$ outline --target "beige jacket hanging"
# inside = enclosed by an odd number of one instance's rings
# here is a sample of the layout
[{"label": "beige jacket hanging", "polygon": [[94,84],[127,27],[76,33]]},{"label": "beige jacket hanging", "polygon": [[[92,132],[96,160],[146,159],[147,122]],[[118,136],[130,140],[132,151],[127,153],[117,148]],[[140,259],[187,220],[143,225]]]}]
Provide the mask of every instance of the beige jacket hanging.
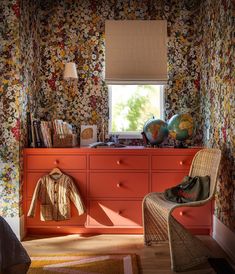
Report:
[{"label": "beige jacket hanging", "polygon": [[34,217],[36,207],[37,199],[39,199],[41,203],[40,210],[40,220],[45,221],[53,220],[58,221],[70,219],[71,215],[70,208],[70,199],[77,208],[79,216],[85,212],[85,206],[84,206],[78,191],[72,179],[68,176],[62,173],[56,176],[54,175],[46,175],[39,179],[35,188],[29,211],[27,217]]}]

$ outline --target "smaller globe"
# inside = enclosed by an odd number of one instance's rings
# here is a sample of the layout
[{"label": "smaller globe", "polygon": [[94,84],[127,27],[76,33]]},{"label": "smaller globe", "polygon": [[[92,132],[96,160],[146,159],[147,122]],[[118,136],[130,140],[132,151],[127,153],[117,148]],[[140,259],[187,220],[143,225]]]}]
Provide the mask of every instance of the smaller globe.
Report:
[{"label": "smaller globe", "polygon": [[153,116],[153,118],[147,121],[144,126],[143,131],[148,141],[151,145],[158,145],[163,142],[166,137],[167,139],[168,133],[167,123],[162,120],[158,119],[155,119]]},{"label": "smaller globe", "polygon": [[173,139],[176,140],[181,141],[185,141],[191,138],[192,138],[194,127],[193,119],[191,115],[186,113],[184,114],[177,114],[172,117],[171,118],[168,123],[169,136]]}]

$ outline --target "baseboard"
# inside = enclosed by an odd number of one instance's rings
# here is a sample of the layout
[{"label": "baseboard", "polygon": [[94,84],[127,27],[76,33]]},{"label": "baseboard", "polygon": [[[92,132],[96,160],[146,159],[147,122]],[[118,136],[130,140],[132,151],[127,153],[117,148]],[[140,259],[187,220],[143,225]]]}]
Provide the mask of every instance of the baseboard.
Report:
[{"label": "baseboard", "polygon": [[213,216],[213,237],[222,248],[232,260],[234,263],[235,261],[235,233],[232,231],[226,226],[215,216]]}]

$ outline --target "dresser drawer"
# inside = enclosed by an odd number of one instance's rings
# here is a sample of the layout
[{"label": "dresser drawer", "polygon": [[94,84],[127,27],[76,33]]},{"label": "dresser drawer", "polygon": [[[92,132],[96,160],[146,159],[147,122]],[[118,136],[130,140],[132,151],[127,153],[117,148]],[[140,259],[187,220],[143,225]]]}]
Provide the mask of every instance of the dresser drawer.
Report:
[{"label": "dresser drawer", "polygon": [[49,170],[55,167],[58,167],[62,169],[72,170],[75,169],[86,169],[86,156],[82,155],[29,155],[28,154],[26,162],[28,171],[29,170],[41,170],[39,169]]},{"label": "dresser drawer", "polygon": [[162,155],[158,155],[160,156],[152,156],[152,169],[163,170],[189,170],[193,157],[193,155],[182,155],[176,156],[178,155],[173,156],[167,155],[168,156]]},{"label": "dresser drawer", "polygon": [[210,202],[206,204],[206,205],[198,207],[187,207],[177,208],[173,211],[173,215],[178,221],[184,225],[189,227],[192,226],[202,226],[200,227],[207,226],[211,226],[212,222],[211,217],[211,208],[212,206]]},{"label": "dresser drawer", "polygon": [[[34,191],[34,190],[39,179],[43,176],[48,174],[48,172],[28,172],[26,176],[27,185],[26,190],[26,197],[27,199],[31,199],[33,195]],[[77,188],[83,199],[86,197],[86,173],[72,172],[67,173],[66,171],[66,175],[68,175],[72,178],[74,183],[76,184]]]},{"label": "dresser drawer", "polygon": [[118,198],[128,197],[133,198],[141,198],[145,196],[148,192],[148,173],[123,173],[125,172],[114,173],[108,172],[104,173],[92,172],[90,174],[90,178],[88,192],[88,196],[91,197],[99,198],[103,197]]},{"label": "dresser drawer", "polygon": [[[27,227],[52,226],[56,227],[61,226],[74,225],[78,226],[82,226],[85,224],[86,220],[86,214],[81,215],[79,216],[76,208],[72,203],[71,206],[71,217],[69,220],[57,221],[41,221],[40,218],[40,204],[38,201],[36,208],[35,216],[31,218],[32,217],[27,217],[26,220]],[[30,207],[31,201],[31,200],[28,200],[26,204],[26,216]]]},{"label": "dresser drawer", "polygon": [[138,170],[141,169],[148,169],[148,156],[140,156],[120,155],[91,155],[90,158],[90,169],[96,170],[96,169],[100,170],[109,169],[120,170],[125,169],[123,170],[130,169]]},{"label": "dresser drawer", "polygon": [[184,177],[184,176],[188,175],[188,173],[183,171],[181,172],[160,172],[152,173],[152,182],[151,191],[154,192],[164,192],[165,190],[166,189],[177,185],[181,182]]},{"label": "dresser drawer", "polygon": [[142,201],[104,201],[98,200],[100,201],[90,201],[88,218],[87,223],[88,226],[103,227],[142,227],[142,214],[140,214],[142,207]]}]

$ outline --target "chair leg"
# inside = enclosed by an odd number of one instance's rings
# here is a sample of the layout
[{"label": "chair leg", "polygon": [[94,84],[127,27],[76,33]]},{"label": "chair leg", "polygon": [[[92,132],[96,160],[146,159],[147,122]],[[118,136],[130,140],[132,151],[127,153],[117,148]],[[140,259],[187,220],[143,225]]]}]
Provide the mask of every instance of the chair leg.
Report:
[{"label": "chair leg", "polygon": [[156,206],[152,201],[151,199],[148,199],[148,195],[144,198],[142,206],[143,214],[142,213],[143,218],[144,238],[144,244],[148,246],[155,243],[165,242],[168,241],[167,228],[167,218],[166,220],[167,214],[165,217],[162,213],[160,208],[156,207]]},{"label": "chair leg", "polygon": [[205,262],[211,254],[209,250],[199,239],[194,236],[179,223],[173,216],[169,215],[168,224],[168,229],[169,241],[171,260],[171,267],[173,271],[183,271]]}]

